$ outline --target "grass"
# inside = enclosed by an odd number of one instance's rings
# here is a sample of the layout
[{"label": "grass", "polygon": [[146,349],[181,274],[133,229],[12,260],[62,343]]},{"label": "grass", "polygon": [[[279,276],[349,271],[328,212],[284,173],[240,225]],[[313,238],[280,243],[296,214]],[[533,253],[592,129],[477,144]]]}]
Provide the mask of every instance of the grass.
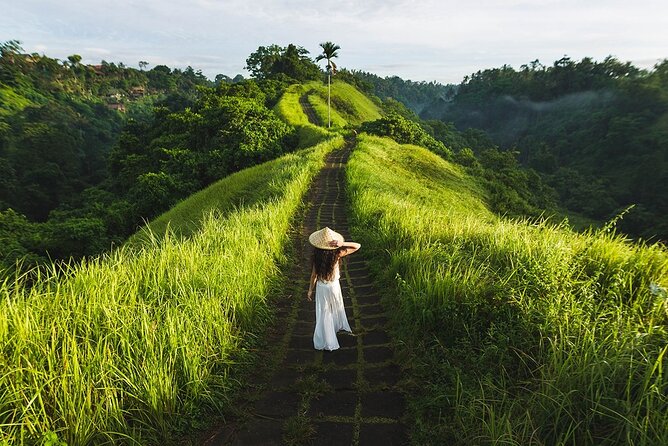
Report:
[{"label": "grass", "polygon": [[234,212],[240,207],[247,207],[261,202],[279,198],[284,192],[285,186],[293,176],[295,159],[291,156],[285,156],[275,160],[245,169],[222,179],[207,188],[192,195],[155,219],[127,241],[131,245],[144,242],[153,238],[162,236],[170,230],[173,235],[187,237],[201,230],[206,215],[213,211],[222,216]]},{"label": "grass", "polygon": [[274,108],[275,113],[286,122],[296,127],[299,139],[299,147],[309,147],[331,136],[327,130],[323,128],[310,123],[299,101],[300,97],[306,93],[306,87],[300,84],[294,84],[288,88]]},{"label": "grass", "polygon": [[327,95],[323,98],[316,93],[312,92],[308,97],[309,102],[313,108],[320,122],[326,127],[329,119],[331,119],[331,125],[333,129],[345,127],[348,123],[337,111],[336,107],[332,106],[328,115]]},{"label": "grass", "polygon": [[288,88],[274,108],[274,112],[286,122],[292,125],[301,126],[311,125],[299,102],[299,98],[305,93],[305,89],[303,85],[299,84],[294,84]]},{"label": "grass", "polygon": [[665,369],[668,340],[668,296],[659,287],[668,285],[668,252],[660,245],[631,244],[613,232],[574,233],[564,225],[552,225],[541,221],[501,219],[487,210],[483,189],[457,167],[418,147],[395,144],[390,140],[361,135],[347,167],[353,236],[364,245],[379,283],[388,283],[387,300],[399,340],[411,358],[410,403],[414,426],[411,439],[414,444],[547,445],[617,444],[668,445],[668,380]]},{"label": "grass", "polygon": [[[343,144],[340,137],[306,150],[295,153],[224,180],[196,197],[193,203],[185,202],[153,226],[161,231],[170,217],[173,229],[186,238],[170,233],[144,237],[144,241],[80,263],[32,272],[33,286],[29,288],[21,278],[0,284],[0,444],[35,444],[65,440],[70,446],[89,444],[156,444],[168,442],[195,426],[206,412],[226,412],[231,389],[236,385],[234,372],[248,360],[248,350],[271,314],[269,299],[280,280],[289,228],[314,175],[321,169],[325,154]],[[243,206],[234,191],[253,190],[251,197]],[[274,179],[266,188],[258,187],[256,176]],[[231,194],[217,197],[227,187]]]},{"label": "grass", "polygon": [[283,427],[284,434],[283,437],[283,443],[288,446],[294,446],[312,444],[318,429],[308,417],[300,415],[301,416],[295,416],[287,419]]},{"label": "grass", "polygon": [[18,94],[10,87],[0,84],[0,116],[8,116],[17,111],[19,111],[32,104],[30,100],[21,95]]},{"label": "grass", "polygon": [[[297,127],[301,147],[307,147],[332,135],[325,128],[328,122],[327,89],[327,84],[314,81],[307,84],[296,84],[289,87],[274,108],[277,115],[290,124]],[[333,80],[331,91],[331,121],[333,130],[340,130],[346,127],[353,127],[365,122],[381,118],[381,112],[378,106],[366,96],[354,87],[344,82]],[[302,95],[306,95],[322,126],[318,126],[310,123],[299,101]]]},{"label": "grass", "polygon": [[[381,112],[378,106],[366,96],[354,87],[344,82],[334,79],[331,87],[332,123],[333,127],[357,126],[364,122],[379,119],[381,116]],[[309,93],[309,100],[313,106],[321,122],[327,123],[327,102],[328,96],[326,83],[318,82],[311,82],[305,86]]]}]

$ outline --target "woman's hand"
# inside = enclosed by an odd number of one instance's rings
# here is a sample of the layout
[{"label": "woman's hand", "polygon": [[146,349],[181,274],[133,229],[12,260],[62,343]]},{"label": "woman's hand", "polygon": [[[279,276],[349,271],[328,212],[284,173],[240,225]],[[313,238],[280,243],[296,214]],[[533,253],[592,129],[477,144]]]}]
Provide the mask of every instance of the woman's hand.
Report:
[{"label": "woman's hand", "polygon": [[343,242],[342,242],[338,240],[333,240],[329,242],[329,246],[336,248],[337,248],[343,245]]},{"label": "woman's hand", "polygon": [[313,291],[311,290],[309,290],[307,294],[307,301],[312,301],[312,297]]}]

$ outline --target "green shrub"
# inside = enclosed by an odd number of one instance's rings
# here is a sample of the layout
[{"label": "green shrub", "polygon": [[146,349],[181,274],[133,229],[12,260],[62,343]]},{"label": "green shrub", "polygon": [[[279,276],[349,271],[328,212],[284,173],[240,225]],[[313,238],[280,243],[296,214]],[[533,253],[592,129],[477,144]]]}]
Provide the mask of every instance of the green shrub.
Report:
[{"label": "green shrub", "polygon": [[402,144],[412,144],[424,146],[446,159],[452,159],[452,152],[447,148],[441,142],[437,141],[427,133],[424,130],[418,123],[409,120],[397,114],[390,114],[382,118],[362,124],[361,131],[366,132],[373,135],[389,137]]}]

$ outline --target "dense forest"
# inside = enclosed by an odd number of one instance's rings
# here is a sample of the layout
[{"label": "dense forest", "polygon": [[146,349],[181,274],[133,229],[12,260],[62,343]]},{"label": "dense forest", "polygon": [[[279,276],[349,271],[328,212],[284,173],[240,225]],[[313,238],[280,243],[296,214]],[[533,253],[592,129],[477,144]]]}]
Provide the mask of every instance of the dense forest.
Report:
[{"label": "dense forest", "polygon": [[360,70],[344,70],[340,71],[339,76],[344,80],[356,86],[361,90],[374,95],[384,101],[391,100],[398,101],[406,105],[409,109],[418,114],[427,107],[431,106],[436,102],[447,102],[455,95],[457,87],[453,85],[443,85],[437,82],[414,81],[401,79],[397,76],[389,76],[383,77]]},{"label": "dense forest", "polygon": [[557,191],[559,204],[574,213],[600,222],[609,221],[633,206],[617,223],[621,230],[632,236],[655,240],[668,240],[668,161],[668,60],[647,71],[609,57],[600,63],[587,58],[578,62],[565,57],[546,67],[536,60],[516,70],[509,66],[481,71],[465,78],[451,100],[437,99],[419,115],[436,126],[453,125],[461,131],[478,134],[482,142],[486,139],[505,151],[516,154],[520,162],[540,173],[543,180]]},{"label": "dense forest", "polygon": [[80,56],[74,55],[63,61],[36,54],[25,54],[17,41],[10,41],[0,45],[0,270],[13,271],[19,259],[26,266],[57,260],[96,254],[122,242],[142,224],[194,192],[232,172],[271,159],[296,147],[295,130],[278,119],[270,109],[290,83],[320,78],[322,72],[302,48],[294,45],[261,47],[248,58],[248,68],[255,80],[218,75],[214,83],[192,68],[181,70],[160,65],[146,71],[146,62],[139,62],[140,70],[104,61],[99,65],[82,65]]}]

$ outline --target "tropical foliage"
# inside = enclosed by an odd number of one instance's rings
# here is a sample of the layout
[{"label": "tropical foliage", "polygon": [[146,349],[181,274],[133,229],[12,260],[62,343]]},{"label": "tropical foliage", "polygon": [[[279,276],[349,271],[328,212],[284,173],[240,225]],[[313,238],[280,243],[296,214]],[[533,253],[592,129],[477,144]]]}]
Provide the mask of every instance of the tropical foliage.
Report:
[{"label": "tropical foliage", "polygon": [[[104,62],[99,66],[83,66],[75,56],[62,63],[44,56],[23,54],[16,41],[2,45],[0,94],[3,99],[0,111],[0,239],[9,241],[0,247],[0,271],[14,271],[19,260],[27,267],[33,264],[100,253],[123,241],[145,221],[163,212],[180,200],[235,171],[277,157],[296,148],[298,144],[294,129],[276,117],[271,109],[292,81],[291,65],[284,61],[275,66],[283,78],[229,83],[220,75],[216,86],[191,68],[181,71],[158,66],[148,71],[136,70]],[[290,61],[296,51],[303,62],[302,52],[290,45],[284,56]],[[302,64],[319,73],[313,61]],[[122,104],[125,114],[117,111]],[[322,138],[313,138],[311,145]]]},{"label": "tropical foliage", "polygon": [[[615,60],[573,62],[566,58],[547,68],[536,62],[517,71],[509,67],[477,73],[464,81],[453,98],[438,85],[410,83],[342,70],[330,89],[334,131],[358,135],[346,172],[351,229],[364,248],[383,295],[407,370],[402,384],[408,397],[413,444],[623,444],[664,445],[668,443],[668,380],[664,371],[668,340],[668,254],[663,244],[631,243],[614,226],[647,230],[643,219],[656,219],[650,230],[661,232],[665,193],[660,187],[665,162],[666,62],[647,73]],[[254,359],[250,353],[272,313],[270,295],[278,294],[289,247],[288,235],[313,177],[323,167],[325,154],[343,145],[343,138],[311,122],[325,123],[330,99],[318,68],[305,49],[294,45],[261,47],[246,60],[254,80],[217,76],[213,83],[191,68],[181,71],[139,62],[140,71],[110,63],[85,67],[77,54],[62,62],[38,55],[25,55],[15,41],[0,45],[0,270],[11,271],[18,259],[24,271],[0,281],[0,444],[164,444],[195,428],[204,415],[233,411],[229,401]],[[560,211],[559,204],[600,220],[619,214],[601,228],[577,233],[546,216]],[[435,118],[423,122],[416,114],[429,91],[439,97],[421,116]],[[374,89],[384,98],[368,97],[341,79]],[[86,255],[85,260],[49,263],[46,258],[65,259]],[[640,178],[639,165],[655,177]],[[619,215],[621,205],[640,203]],[[121,246],[96,257],[114,242]]]},{"label": "tropical foliage", "polygon": [[421,113],[422,117],[454,122],[458,129],[476,128],[487,132],[492,141],[504,150],[516,150],[523,165],[533,167],[558,193],[560,203],[575,213],[601,221],[608,220],[630,205],[636,205],[619,223],[622,230],[635,236],[668,240],[668,189],[663,186],[668,178],[668,60],[656,65],[653,70],[645,71],[610,57],[601,62],[586,58],[578,62],[565,57],[546,67],[535,61],[516,70],[509,66],[481,71],[464,79],[452,101],[435,104]]},{"label": "tropical foliage", "polygon": [[381,77],[372,73],[359,70],[351,70],[341,69],[338,74],[339,78],[355,86],[363,91],[374,95],[383,100],[392,99],[405,104],[409,109],[418,114],[427,107],[435,107],[435,104],[448,102],[453,96],[458,88],[454,85],[444,85],[434,81],[429,82],[405,80],[397,76],[391,76]]},{"label": "tropical foliage", "polygon": [[261,46],[246,59],[246,69],[251,73],[252,77],[259,80],[266,79],[291,79],[294,81],[304,82],[310,80],[319,79],[321,73],[319,68],[308,56],[309,52],[302,47],[290,43],[287,47],[283,47],[276,45],[271,45],[267,47]]},{"label": "tropical foliage", "polygon": [[387,136],[402,144],[411,144],[420,145],[428,148],[439,155],[447,159],[452,158],[452,152],[441,142],[436,140],[430,135],[416,122],[407,119],[397,114],[390,114],[380,119],[366,123],[361,126],[361,130],[368,133],[380,136]]},{"label": "tropical foliage", "polygon": [[123,132],[118,145],[110,154],[111,188],[135,207],[133,214],[141,218],[151,218],[177,202],[216,180],[246,167],[272,159],[294,147],[293,130],[274,115],[264,104],[265,95],[254,82],[249,81],[229,86],[225,84],[213,89],[200,89],[200,96],[192,106],[182,111],[172,113],[164,109],[157,111],[156,118],[152,123],[131,122]]},{"label": "tropical foliage", "polygon": [[338,57],[338,51],[340,48],[340,46],[328,41],[327,42],[321,43],[320,46],[322,49],[322,53],[315,57],[315,61],[317,62],[322,60],[326,60],[327,62],[326,68],[328,73],[335,74],[337,68],[335,64],[332,59]]},{"label": "tropical foliage", "polygon": [[16,260],[22,259],[28,264],[45,262],[47,258],[57,259],[92,254],[108,248],[111,242],[127,236],[142,217],[133,214],[128,202],[118,201],[118,197],[109,187],[109,170],[108,157],[127,122],[147,124],[152,118],[155,105],[171,111],[193,104],[197,86],[212,84],[191,68],[181,71],[159,65],[146,72],[104,61],[98,66],[82,65],[80,56],[73,55],[63,62],[39,54],[24,54],[18,42],[12,41],[0,45],[0,240],[8,241],[0,246],[0,271],[5,268],[13,269]]}]

